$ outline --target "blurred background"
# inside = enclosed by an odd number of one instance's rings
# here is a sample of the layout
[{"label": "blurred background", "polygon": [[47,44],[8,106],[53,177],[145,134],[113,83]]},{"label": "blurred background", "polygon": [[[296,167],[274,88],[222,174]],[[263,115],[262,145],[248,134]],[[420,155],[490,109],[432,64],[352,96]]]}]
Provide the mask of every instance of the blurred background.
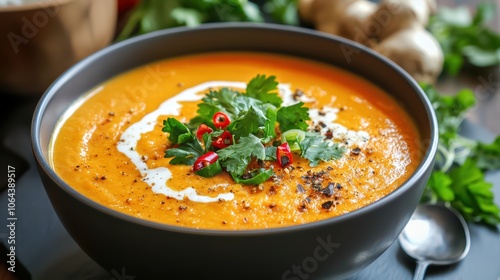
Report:
[{"label": "blurred background", "polygon": [[[321,30],[322,26],[315,20],[302,17],[300,3],[313,1],[285,0],[39,0],[0,0],[0,158],[2,166],[14,166],[16,177],[16,213],[18,218],[16,229],[16,273],[8,273],[4,267],[7,260],[7,230],[0,226],[0,279],[128,279],[125,271],[104,271],[83,253],[66,232],[55,215],[46,196],[34,165],[30,141],[30,125],[33,111],[41,95],[60,74],[85,57],[113,43],[156,30],[180,26],[195,26],[206,22],[235,21],[271,22]],[[437,10],[425,27],[429,30],[444,50],[444,60],[433,83],[440,93],[450,96],[465,88],[472,90],[477,104],[469,111],[461,129],[462,135],[489,143],[500,133],[500,12],[498,1],[460,0],[437,0]],[[457,266],[430,269],[426,279],[499,279],[500,236],[497,228],[471,223],[473,245],[469,256]],[[377,261],[352,279],[411,279],[414,265],[395,244]],[[7,221],[7,178],[0,183],[0,220]],[[496,171],[487,173],[487,179],[494,184],[495,201],[500,205],[500,173]],[[327,16],[327,20],[335,19],[334,15]]]}]

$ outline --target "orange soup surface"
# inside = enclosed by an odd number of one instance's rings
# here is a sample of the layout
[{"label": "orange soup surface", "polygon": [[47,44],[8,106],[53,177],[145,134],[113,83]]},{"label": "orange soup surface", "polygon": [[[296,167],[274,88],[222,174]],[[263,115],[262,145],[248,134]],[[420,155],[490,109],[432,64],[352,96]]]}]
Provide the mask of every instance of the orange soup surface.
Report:
[{"label": "orange soup surface", "polygon": [[[372,203],[392,192],[410,177],[422,159],[418,147],[420,137],[412,120],[398,103],[376,86],[353,74],[322,63],[274,54],[243,52],[225,52],[192,55],[163,60],[128,71],[96,87],[69,110],[61,120],[52,141],[52,165],[65,182],[88,198],[117,211],[140,218],[166,224],[203,229],[227,229],[234,230],[271,228],[303,224],[326,219],[347,213]],[[170,116],[186,124],[196,115],[201,98],[211,90],[223,88],[244,91],[247,83],[258,74],[276,77],[283,106],[303,102],[309,109],[309,130],[317,132],[344,149],[342,157],[312,166],[308,160],[300,156],[300,151],[293,151],[293,162],[284,168],[277,163],[266,166],[275,172],[270,179],[258,185],[237,184],[226,171],[211,178],[202,177],[194,173],[192,165],[170,165],[171,158],[165,158],[165,151],[172,147],[168,133],[162,131],[164,121]],[[276,139],[266,144],[268,146],[280,139]]]}]

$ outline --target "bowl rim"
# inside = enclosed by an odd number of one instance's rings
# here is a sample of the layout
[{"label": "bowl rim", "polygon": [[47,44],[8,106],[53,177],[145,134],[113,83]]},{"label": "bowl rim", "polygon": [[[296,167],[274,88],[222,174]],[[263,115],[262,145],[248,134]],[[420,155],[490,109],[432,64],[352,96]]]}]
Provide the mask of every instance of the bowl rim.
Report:
[{"label": "bowl rim", "polygon": [[[134,37],[111,45],[98,51],[72,66],[59,76],[50,86],[41,97],[34,111],[31,127],[31,142],[34,156],[40,168],[58,187],[78,201],[106,215],[137,225],[155,229],[186,234],[212,236],[249,236],[278,234],[286,232],[302,231],[308,229],[319,228],[331,224],[339,223],[375,210],[388,202],[396,199],[414,185],[425,174],[426,170],[432,168],[438,145],[437,119],[431,103],[419,85],[408,73],[395,63],[369,48],[363,45],[345,38],[301,27],[289,26],[270,23],[248,23],[236,22],[234,23],[213,23],[203,24],[197,27],[178,27],[161,30]],[[143,219],[123,213],[100,204],[80,193],[63,181],[56,173],[43,154],[40,140],[41,136],[40,125],[47,105],[59,88],[90,63],[97,60],[101,57],[113,52],[117,49],[129,47],[133,45],[156,37],[167,36],[178,33],[195,32],[202,32],[217,29],[248,29],[265,30],[275,32],[289,32],[298,34],[302,36],[317,36],[343,44],[374,57],[382,63],[398,72],[412,87],[424,105],[430,126],[430,138],[426,149],[417,168],[409,178],[389,194],[372,203],[342,215],[304,224],[281,227],[260,229],[246,229],[242,230],[234,229],[201,229],[172,225]]]}]

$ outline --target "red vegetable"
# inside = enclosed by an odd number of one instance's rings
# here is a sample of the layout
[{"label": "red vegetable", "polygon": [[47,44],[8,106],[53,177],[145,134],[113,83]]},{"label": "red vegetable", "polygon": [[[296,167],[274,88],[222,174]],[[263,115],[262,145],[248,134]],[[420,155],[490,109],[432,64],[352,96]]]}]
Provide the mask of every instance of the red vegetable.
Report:
[{"label": "red vegetable", "polygon": [[231,121],[230,118],[224,113],[222,112],[218,112],[214,114],[213,118],[213,122],[215,126],[215,127],[219,128],[224,129],[229,125]]},{"label": "red vegetable", "polygon": [[222,134],[214,139],[212,143],[213,146],[220,149],[225,148],[233,144],[232,135],[229,131],[225,130]]},{"label": "red vegetable", "polygon": [[276,155],[279,165],[283,168],[287,167],[289,165],[293,162],[293,157],[288,143],[286,142],[277,147]]},{"label": "red vegetable", "polygon": [[202,140],[202,138],[205,133],[209,133],[213,132],[213,129],[208,126],[204,124],[201,124],[197,130],[196,135],[198,139]]},{"label": "red vegetable", "polygon": [[205,154],[199,157],[195,162],[193,166],[193,171],[195,171],[195,172],[211,164],[215,163],[218,159],[219,158],[218,154],[212,151],[210,151]]}]

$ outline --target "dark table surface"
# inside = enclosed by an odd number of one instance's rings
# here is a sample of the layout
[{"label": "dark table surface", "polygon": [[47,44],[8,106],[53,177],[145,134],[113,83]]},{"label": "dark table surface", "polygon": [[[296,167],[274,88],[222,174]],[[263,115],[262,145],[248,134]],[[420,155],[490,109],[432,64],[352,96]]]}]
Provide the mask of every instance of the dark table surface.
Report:
[{"label": "dark table surface", "polygon": [[[66,232],[57,218],[44,191],[34,164],[29,137],[31,117],[39,96],[26,96],[22,97],[6,93],[0,93],[0,161],[4,167],[10,165],[16,168],[17,181],[16,192],[18,221],[16,230],[17,252],[18,261],[28,270],[23,274],[22,270],[16,275],[22,279],[30,274],[32,279],[111,279],[117,276],[103,270],[82,252]],[[495,136],[500,134],[500,67],[484,69],[471,69],[455,77],[441,77],[437,84],[438,89],[447,94],[453,94],[461,88],[472,88],[477,98],[477,104],[470,112],[462,128],[463,135],[489,142],[493,140]],[[461,279],[500,280],[500,235],[499,228],[493,229],[475,224],[469,223],[472,242],[470,253],[465,259],[456,265],[441,267],[430,267],[425,279]],[[362,271],[351,278],[351,280],[372,279],[411,279],[416,264],[404,254],[396,241],[379,259]],[[496,195],[496,203],[500,205],[500,172],[487,173],[487,179],[494,184],[494,191]],[[7,195],[3,191],[0,195],[0,220],[5,221],[7,217]],[[437,3],[442,6],[450,6],[464,4],[472,8],[477,1],[442,0]],[[500,10],[497,17],[490,25],[500,31]],[[4,245],[7,235],[3,227],[0,231],[0,240]],[[0,183],[0,189],[5,187],[5,180]],[[6,256],[3,251],[0,260]]]}]

